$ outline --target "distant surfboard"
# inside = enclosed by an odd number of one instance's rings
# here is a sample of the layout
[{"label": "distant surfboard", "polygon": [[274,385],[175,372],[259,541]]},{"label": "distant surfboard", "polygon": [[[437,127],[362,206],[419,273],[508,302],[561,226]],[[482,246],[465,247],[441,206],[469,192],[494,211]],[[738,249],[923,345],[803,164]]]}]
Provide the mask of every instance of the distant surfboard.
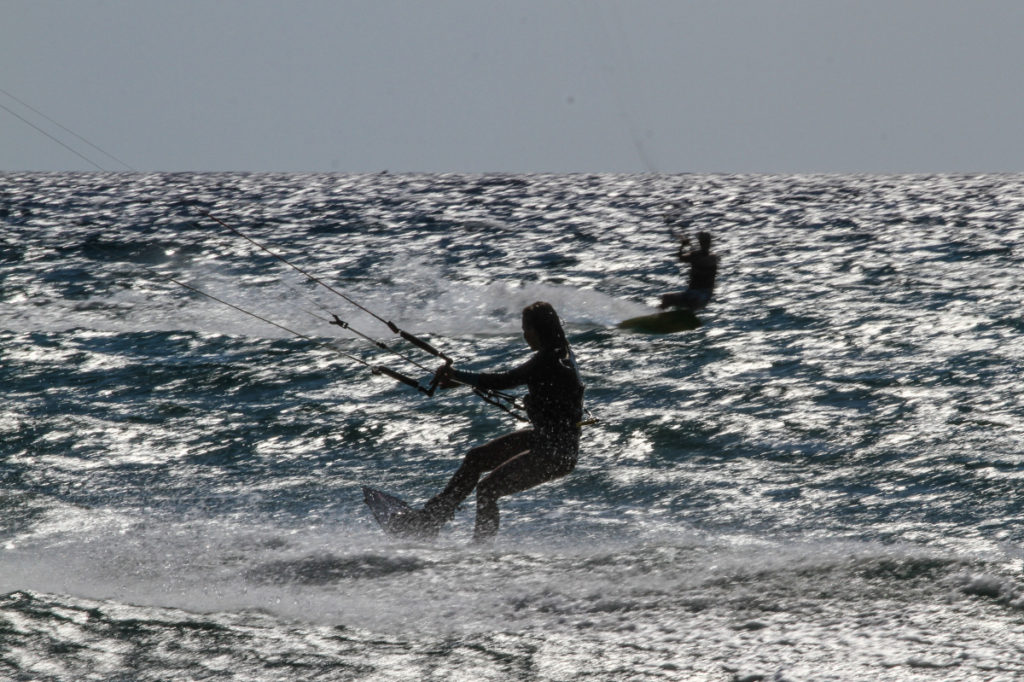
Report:
[{"label": "distant surfboard", "polygon": [[695,329],[701,325],[701,321],[694,312],[688,309],[679,308],[653,314],[631,318],[618,323],[618,328],[645,334],[665,334],[691,330]]},{"label": "distant surfboard", "polygon": [[386,533],[393,534],[390,528],[391,519],[397,514],[412,509],[409,505],[399,498],[384,492],[367,486],[362,486],[364,501],[371,511],[375,519]]}]

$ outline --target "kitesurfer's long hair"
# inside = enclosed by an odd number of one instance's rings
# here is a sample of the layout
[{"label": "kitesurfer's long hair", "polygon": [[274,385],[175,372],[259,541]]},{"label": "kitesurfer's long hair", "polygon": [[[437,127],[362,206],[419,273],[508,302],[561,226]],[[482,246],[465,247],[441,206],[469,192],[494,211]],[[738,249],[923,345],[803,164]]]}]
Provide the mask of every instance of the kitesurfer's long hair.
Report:
[{"label": "kitesurfer's long hair", "polygon": [[540,343],[543,349],[553,351],[560,357],[567,357],[570,351],[570,347],[563,328],[556,312],[550,303],[539,301],[528,306],[523,309],[523,323],[532,327],[536,332]]}]

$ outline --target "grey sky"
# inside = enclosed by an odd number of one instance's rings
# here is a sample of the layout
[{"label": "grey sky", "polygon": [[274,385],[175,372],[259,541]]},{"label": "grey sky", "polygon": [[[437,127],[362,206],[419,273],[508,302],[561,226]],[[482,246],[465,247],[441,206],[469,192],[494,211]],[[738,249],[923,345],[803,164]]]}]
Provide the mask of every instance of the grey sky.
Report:
[{"label": "grey sky", "polygon": [[[422,171],[900,172],[1024,171],[1024,3],[1019,0],[505,0],[64,0],[0,0],[0,87],[139,170]],[[89,170],[93,167],[0,107],[0,170]],[[0,102],[110,170],[123,169],[0,92]]]}]

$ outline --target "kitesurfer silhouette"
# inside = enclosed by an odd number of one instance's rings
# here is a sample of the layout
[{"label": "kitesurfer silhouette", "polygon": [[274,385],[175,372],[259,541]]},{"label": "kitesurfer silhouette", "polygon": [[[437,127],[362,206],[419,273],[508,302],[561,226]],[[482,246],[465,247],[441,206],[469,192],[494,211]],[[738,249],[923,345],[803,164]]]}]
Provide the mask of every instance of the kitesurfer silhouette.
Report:
[{"label": "kitesurfer silhouette", "polygon": [[712,298],[719,261],[719,257],[710,252],[711,234],[705,231],[697,233],[699,249],[689,251],[690,242],[688,236],[681,237],[677,255],[680,261],[690,264],[688,288],[684,291],[665,294],[661,297],[660,308],[678,307],[696,310],[705,307]]},{"label": "kitesurfer silhouette", "polygon": [[534,353],[525,363],[511,370],[495,373],[473,373],[445,365],[438,370],[437,377],[442,387],[450,387],[457,382],[481,389],[501,390],[523,385],[529,387],[524,406],[532,427],[504,435],[469,451],[443,491],[429,500],[422,509],[401,513],[392,520],[389,531],[398,536],[430,538],[452,517],[457,507],[475,488],[477,505],[474,541],[481,542],[493,538],[499,527],[498,499],[564,476],[573,470],[577,462],[583,407],[584,387],[571,349],[556,311],[548,302],[536,302],[523,309],[522,318],[523,336]]}]

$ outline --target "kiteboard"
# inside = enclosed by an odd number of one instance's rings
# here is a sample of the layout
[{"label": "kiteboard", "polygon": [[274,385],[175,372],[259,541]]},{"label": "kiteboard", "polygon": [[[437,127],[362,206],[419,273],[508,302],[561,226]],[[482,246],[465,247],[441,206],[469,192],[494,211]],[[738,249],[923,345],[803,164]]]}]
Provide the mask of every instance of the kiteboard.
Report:
[{"label": "kiteboard", "polygon": [[666,334],[695,329],[701,325],[701,321],[692,310],[684,308],[677,308],[657,313],[630,318],[619,323],[618,328],[645,334]]},{"label": "kiteboard", "polygon": [[393,534],[391,527],[391,521],[393,517],[401,512],[413,510],[408,504],[399,498],[384,492],[367,486],[362,486],[364,501],[369,508],[377,522],[386,533]]}]

